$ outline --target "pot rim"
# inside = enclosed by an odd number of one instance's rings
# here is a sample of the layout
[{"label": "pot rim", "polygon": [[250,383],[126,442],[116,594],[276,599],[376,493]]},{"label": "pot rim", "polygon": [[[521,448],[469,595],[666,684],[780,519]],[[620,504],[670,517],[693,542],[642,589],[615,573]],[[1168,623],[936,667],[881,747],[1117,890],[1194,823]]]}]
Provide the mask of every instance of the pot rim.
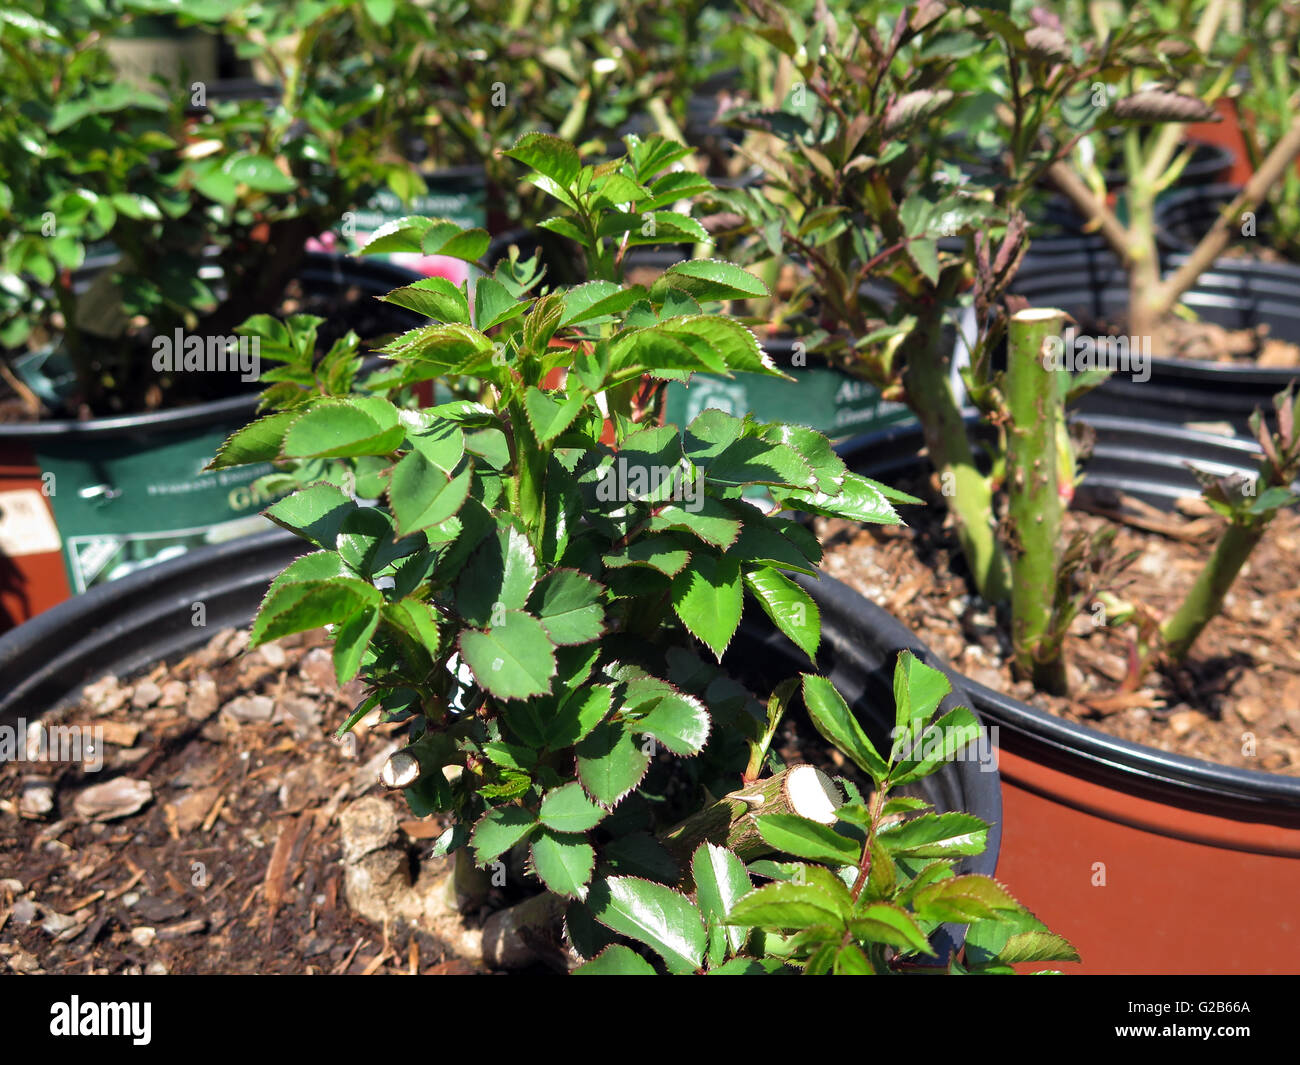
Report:
[{"label": "pot rim", "polygon": [[[1090,300],[1106,290],[1127,288],[1127,274],[1112,257],[1109,263],[1104,257],[1081,252],[1067,255],[1034,257],[1031,253],[1026,255],[1011,290],[1015,295],[1027,295],[1020,286],[1026,282],[1034,289],[1069,291],[1087,290]],[[1280,290],[1264,294],[1300,307],[1300,265],[1220,258],[1204,271],[1186,295],[1205,297],[1204,306],[1224,306],[1243,298],[1240,290],[1245,282],[1256,276]],[[1226,362],[1152,355],[1150,365],[1161,370],[1163,376],[1215,381],[1266,385],[1280,390],[1286,382],[1300,376],[1300,367],[1260,367],[1252,362]],[[1167,276],[1189,257],[1184,252],[1169,255],[1161,274]]]}]

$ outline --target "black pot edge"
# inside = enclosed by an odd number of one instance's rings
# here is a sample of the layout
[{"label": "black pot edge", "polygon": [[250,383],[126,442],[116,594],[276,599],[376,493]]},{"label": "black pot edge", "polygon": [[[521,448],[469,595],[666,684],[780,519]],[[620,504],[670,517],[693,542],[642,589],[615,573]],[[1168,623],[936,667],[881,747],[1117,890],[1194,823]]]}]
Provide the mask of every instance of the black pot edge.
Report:
[{"label": "black pot edge", "polygon": [[[1018,752],[1131,794],[1138,789],[1159,801],[1178,806],[1195,799],[1204,810],[1241,818],[1244,814],[1284,812],[1293,818],[1300,809],[1300,779],[1222,765],[1137,744],[1059,718],[953,671],[965,689],[975,698],[976,706],[990,723],[1006,727],[1018,743]],[[1224,461],[1254,453],[1245,442],[1166,425],[1150,425],[1131,419],[1098,416],[1081,419],[1097,427],[1149,434],[1169,445],[1194,442],[1206,447],[1222,445],[1227,454]],[[918,426],[902,426],[848,439],[836,447],[838,452],[853,469],[855,455],[882,448],[902,453],[911,444],[913,457],[919,449],[921,432]]]},{"label": "black pot edge", "polygon": [[[228,421],[237,416],[251,419],[256,411],[259,393],[251,392],[219,400],[166,410],[85,420],[53,419],[30,423],[20,422],[0,423],[0,441],[72,440],[85,437],[97,440],[139,432],[162,433],[203,427]],[[334,277],[346,282],[366,281],[389,286],[384,292],[419,280],[423,275],[390,262],[321,252],[309,252],[300,271],[303,279]]]},{"label": "black pot edge", "polygon": [[[857,671],[870,672],[870,664],[864,660],[867,643],[851,631],[851,625],[870,633],[870,643],[885,653],[880,668],[891,679],[895,662],[900,651],[909,650],[925,664],[945,674],[952,690],[941,703],[943,713],[962,705],[970,709],[984,728],[983,716],[968,695],[970,690],[968,681],[897,619],[841,581],[823,573],[816,577],[800,574],[791,575],[817,604],[823,621],[830,616],[839,623],[828,632],[823,624],[823,652],[829,650],[836,656],[849,659]],[[1000,786],[992,789],[969,788],[970,797],[977,801],[966,803],[966,811],[990,824],[989,846],[970,871],[992,875],[1001,844],[1003,812]],[[890,706],[876,717],[887,718],[892,711]],[[822,668],[824,654],[819,652],[818,668]]]},{"label": "black pot edge", "polygon": [[[1259,384],[1280,392],[1290,380],[1300,378],[1300,368],[1260,368],[1251,363],[1220,362],[1152,356],[1150,366],[1154,377],[1157,371],[1163,381],[1175,380],[1202,383],[1208,387],[1217,387],[1219,383]],[[1068,254],[1034,256],[1031,246],[1011,287],[1012,294],[1023,295],[1016,287],[1024,279],[1032,280],[1041,272],[1063,287],[1071,284],[1070,274],[1079,273],[1078,286],[1093,288],[1109,280],[1110,274],[1121,269],[1112,254],[1109,259],[1100,251],[1094,254],[1083,250]],[[1300,298],[1300,265],[1285,263],[1266,263],[1242,259],[1220,258],[1202,276],[1202,281],[1216,274],[1225,275],[1256,273],[1295,283]],[[1124,384],[1121,374],[1101,387],[1108,388]],[[1186,255],[1177,254],[1170,257],[1169,267],[1176,267]],[[1099,267],[1104,273],[1098,276]]]}]

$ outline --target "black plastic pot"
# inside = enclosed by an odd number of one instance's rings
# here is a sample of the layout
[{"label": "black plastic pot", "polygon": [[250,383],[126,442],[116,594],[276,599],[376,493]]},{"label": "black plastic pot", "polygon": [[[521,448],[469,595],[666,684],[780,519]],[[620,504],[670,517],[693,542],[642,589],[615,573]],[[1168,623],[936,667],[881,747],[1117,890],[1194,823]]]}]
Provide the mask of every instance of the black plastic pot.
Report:
[{"label": "black plastic pot", "polygon": [[[267,504],[249,486],[269,468],[265,464],[212,473],[201,472],[226,436],[255,418],[259,383],[249,382],[236,394],[208,402],[144,413],[77,421],[68,419],[0,424],[0,521],[6,506],[26,505],[30,529],[17,544],[7,543],[0,584],[0,632],[102,580],[200,544],[264,526],[257,513]],[[350,292],[378,296],[419,277],[395,265],[309,253],[298,276],[305,293],[326,293],[341,302]],[[415,314],[386,304],[377,304],[381,329],[396,331],[419,323]],[[321,326],[320,341],[327,345],[353,323],[334,321]]]},{"label": "black plastic pot", "polygon": [[[203,549],[96,589],[58,606],[0,638],[0,725],[75,703],[83,687],[110,672],[124,679],[197,648],[222,628],[248,625],[270,581],[309,546],[284,530],[276,529],[240,540]],[[865,729],[886,749],[893,720],[892,675],[897,652],[908,647],[930,665],[939,663],[898,623],[831,578],[803,582],[821,610],[823,635],[819,664],[859,715]],[[1000,841],[1001,805],[997,765],[982,766],[974,760],[952,763],[914,788],[941,811],[962,810],[985,819],[992,827],[986,852],[963,860],[964,871],[994,874]],[[763,693],[808,665],[761,614],[748,613],[724,661],[739,682]],[[941,956],[961,942],[962,928],[948,925],[934,940]],[[972,705],[954,677],[954,690],[943,706]],[[206,626],[192,625],[194,603],[204,603]]]},{"label": "black plastic pot", "polygon": [[[1233,202],[1242,189],[1235,184],[1217,183],[1181,189],[1160,200],[1156,208],[1157,237],[1162,253],[1189,254],[1209,230],[1227,205]],[[1265,202],[1256,210],[1255,229],[1258,238],[1248,238],[1241,234],[1239,224],[1234,242],[1241,244],[1257,239],[1266,241],[1272,217],[1269,205]]]},{"label": "black plastic pot", "polygon": [[[899,621],[843,583],[828,576],[795,575],[795,579],[816,602],[821,616],[822,640],[816,665],[854,709],[861,724],[883,753],[890,747],[890,731],[894,724],[893,676],[898,654],[908,649],[926,664],[944,672],[954,688],[941,705],[941,713],[962,706],[973,707],[963,680]],[[962,810],[990,823],[989,846],[983,855],[969,857],[962,870],[993,875],[1001,838],[1001,797],[996,766],[982,767],[973,761],[956,761],[917,785],[916,791],[942,810]],[[723,664],[752,691],[768,692],[783,680],[809,667],[806,659],[758,611],[748,611]]]},{"label": "black plastic pot", "polygon": [[[1272,411],[1272,397],[1300,374],[1296,368],[1262,368],[1251,363],[1212,362],[1159,356],[1156,351],[1150,361],[1150,379],[1142,381],[1121,372],[1080,400],[1078,410],[1176,423],[1229,422],[1238,433],[1248,433],[1248,418],[1256,407]],[[1271,337],[1300,343],[1300,267],[1221,258],[1185,296],[1182,302],[1204,320],[1232,329],[1267,325]],[[1116,265],[1081,256],[1050,261],[1028,261],[1014,280],[1011,291],[1028,299],[1033,306],[1061,308],[1075,318],[1080,336],[1094,332],[1098,324],[1126,313],[1128,302],[1128,274]],[[1166,269],[1176,268],[1186,257],[1172,254]]]},{"label": "black plastic pot", "polygon": [[[988,727],[996,728],[1005,813],[999,873],[1048,925],[1077,944],[1087,972],[1296,972],[1294,899],[1300,887],[1300,778],[1228,767],[1128,742],[1066,720],[958,675]],[[1253,472],[1256,453],[1246,442],[1120,418],[1090,416],[1085,419],[1096,431],[1096,451],[1085,469],[1085,485],[1123,489],[1167,510],[1176,498],[1199,491],[1184,461],[1224,474]],[[839,450],[852,469],[887,482],[921,469],[921,436],[917,429],[899,429],[846,442]]]}]

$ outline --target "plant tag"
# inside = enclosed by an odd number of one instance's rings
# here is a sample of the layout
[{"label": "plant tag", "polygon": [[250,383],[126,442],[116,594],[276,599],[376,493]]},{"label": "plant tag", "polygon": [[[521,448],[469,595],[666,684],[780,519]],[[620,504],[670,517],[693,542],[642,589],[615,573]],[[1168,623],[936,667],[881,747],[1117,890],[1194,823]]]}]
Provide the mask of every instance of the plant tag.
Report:
[{"label": "plant tag", "polygon": [[39,491],[31,488],[0,492],[0,554],[14,557],[60,551],[61,540],[55,523]]}]

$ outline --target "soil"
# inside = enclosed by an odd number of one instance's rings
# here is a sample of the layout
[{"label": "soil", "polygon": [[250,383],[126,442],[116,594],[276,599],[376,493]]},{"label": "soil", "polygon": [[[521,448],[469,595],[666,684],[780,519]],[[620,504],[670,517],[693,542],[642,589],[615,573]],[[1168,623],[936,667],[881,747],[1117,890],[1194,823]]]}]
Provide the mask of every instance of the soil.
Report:
[{"label": "soil", "polygon": [[[1300,629],[1300,514],[1293,510],[1280,513],[1227,596],[1223,613],[1205,628],[1184,665],[1150,669],[1133,691],[1120,690],[1127,672],[1133,627],[1107,627],[1086,604],[1065,642],[1071,691],[1068,697],[1046,696],[1013,676],[1008,631],[985,602],[972,594],[952,526],[934,482],[918,479],[895,485],[927,500],[927,507],[903,507],[905,526],[866,526],[820,518],[815,527],[827,550],[822,568],[887,609],[967,677],[1062,717],[1144,745],[1228,765],[1300,777],[1300,655],[1294,640]],[[1118,597],[1145,605],[1161,617],[1174,609],[1211,552],[1220,519],[1201,510],[1191,498],[1164,520],[1170,536],[1074,509],[1067,516],[1067,531],[1116,525],[1115,557],[1137,550],[1139,558],[1124,572]],[[1132,521],[1151,523],[1152,515],[1127,503],[1124,509]],[[1074,502],[1088,504],[1082,488]]]},{"label": "soil", "polygon": [[397,743],[398,724],[361,723],[352,742],[336,743],[331,735],[359,700],[357,686],[335,687],[325,631],[302,634],[247,652],[247,631],[224,630],[191,656],[124,683],[110,676],[89,686],[76,706],[46,714],[27,729],[63,724],[98,729],[103,767],[92,773],[84,762],[7,760],[0,768],[0,971],[67,973],[470,973],[482,968],[451,947],[458,928],[445,937],[400,921],[378,927],[348,910],[339,817],[362,795],[392,804],[414,866],[444,827],[437,819],[413,820],[400,795],[390,795],[376,784],[379,767]]}]

